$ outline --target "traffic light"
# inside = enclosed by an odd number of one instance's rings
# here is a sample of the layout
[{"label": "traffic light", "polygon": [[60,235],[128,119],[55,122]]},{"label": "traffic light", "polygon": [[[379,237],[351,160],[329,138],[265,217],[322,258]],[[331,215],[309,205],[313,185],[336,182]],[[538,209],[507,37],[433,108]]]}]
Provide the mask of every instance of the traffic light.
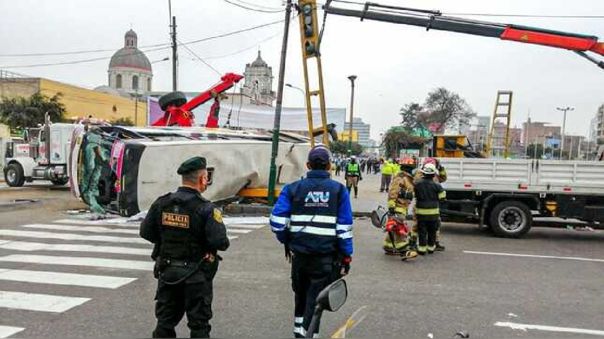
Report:
[{"label": "traffic light", "polygon": [[305,53],[305,57],[309,57],[316,56],[317,52],[318,34],[317,23],[316,4],[316,0],[299,0],[299,11],[301,35],[303,47]]}]

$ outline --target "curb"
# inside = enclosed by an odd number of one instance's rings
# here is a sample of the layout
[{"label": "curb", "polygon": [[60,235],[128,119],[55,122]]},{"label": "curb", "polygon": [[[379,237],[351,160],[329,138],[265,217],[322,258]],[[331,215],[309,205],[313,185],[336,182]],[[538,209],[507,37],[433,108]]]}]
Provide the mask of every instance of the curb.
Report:
[{"label": "curb", "polygon": [[[269,216],[272,209],[270,206],[257,204],[230,204],[224,207],[224,213],[227,215],[238,215],[261,216]],[[353,212],[353,216],[358,218],[371,216],[371,212],[358,211],[360,212]]]}]

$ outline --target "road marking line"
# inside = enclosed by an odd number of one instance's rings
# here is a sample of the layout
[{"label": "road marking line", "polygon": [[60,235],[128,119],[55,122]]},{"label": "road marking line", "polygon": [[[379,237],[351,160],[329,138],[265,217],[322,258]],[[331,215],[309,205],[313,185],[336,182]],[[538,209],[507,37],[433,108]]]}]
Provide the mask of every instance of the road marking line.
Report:
[{"label": "road marking line", "polygon": [[62,224],[90,225],[95,226],[104,225],[108,225],[128,227],[134,227],[138,228],[140,226],[140,222],[127,222],[128,218],[113,218],[109,219],[90,220],[84,219],[62,219],[53,221],[53,223]]},{"label": "road marking line", "polygon": [[34,242],[14,241],[0,241],[0,248],[5,249],[23,251],[49,251],[72,252],[110,253],[116,254],[139,255],[150,256],[151,250],[147,248],[133,248],[109,246],[89,245],[67,244],[51,244]]},{"label": "road marking line", "polygon": [[72,297],[58,296],[43,294],[28,293],[5,291],[0,291],[0,307],[6,308],[45,312],[62,313],[76,306],[78,306],[90,300],[90,298]]},{"label": "road marking line", "polygon": [[88,257],[74,257],[56,256],[34,255],[25,255],[17,254],[0,257],[0,262],[17,262],[24,263],[47,264],[55,265],[78,266],[103,267],[106,268],[127,269],[142,270],[152,270],[155,262],[147,261],[126,260],[120,259],[111,259]]},{"label": "road marking line", "polygon": [[604,336],[604,331],[600,330],[596,330],[576,328],[562,327],[551,326],[539,325],[527,324],[523,324],[508,322],[496,322],[493,326],[504,327],[508,327],[512,329],[517,329],[525,331],[530,329],[535,330],[547,331],[552,332],[562,332],[567,333],[586,334],[593,335]]},{"label": "road marking line", "polygon": [[223,217],[223,221],[226,225],[237,224],[247,224],[264,225],[268,225],[269,223],[269,218],[267,217]]},{"label": "road marking line", "polygon": [[247,230],[235,229],[227,228],[227,233],[240,234],[246,234],[252,232],[252,230]]},{"label": "road marking line", "polygon": [[34,231],[10,230],[0,229],[0,236],[30,237],[31,238],[56,239],[67,240],[78,240],[91,241],[108,242],[123,243],[144,244],[151,245],[146,240],[139,238],[128,237],[108,236],[86,235],[67,233],[42,232]]},{"label": "road marking line", "polygon": [[366,310],[368,306],[366,305],[359,308],[347,319],[345,323],[341,326],[332,334],[331,338],[346,338],[346,333],[354,328],[361,322],[366,318],[367,314]]},{"label": "road marking line", "polygon": [[0,338],[6,338],[12,335],[22,331],[25,329],[23,328],[18,327],[4,326],[0,325]]},{"label": "road marking line", "polygon": [[254,230],[256,229],[260,229],[266,226],[267,225],[263,225],[245,224],[225,224],[227,228],[227,229],[234,228],[250,229]]},{"label": "road marking line", "polygon": [[22,225],[22,227],[29,228],[43,229],[50,230],[73,231],[79,232],[77,231],[96,233],[114,233],[127,234],[138,235],[140,231],[131,229],[115,229],[106,227],[92,226],[83,226],[67,225],[45,224],[28,224],[26,225]]},{"label": "road marking line", "polygon": [[0,269],[0,280],[16,281],[30,283],[35,283],[59,285],[65,285],[91,287],[115,289],[134,281],[137,278],[129,278],[110,276],[80,274],[26,270]]},{"label": "road marking line", "polygon": [[573,260],[577,261],[598,262],[604,262],[604,259],[587,258],[579,257],[570,257],[558,256],[536,255],[522,254],[510,253],[492,252],[470,251],[464,251],[462,252],[469,254],[479,254],[486,255],[503,256],[522,257],[541,258],[550,259]]}]

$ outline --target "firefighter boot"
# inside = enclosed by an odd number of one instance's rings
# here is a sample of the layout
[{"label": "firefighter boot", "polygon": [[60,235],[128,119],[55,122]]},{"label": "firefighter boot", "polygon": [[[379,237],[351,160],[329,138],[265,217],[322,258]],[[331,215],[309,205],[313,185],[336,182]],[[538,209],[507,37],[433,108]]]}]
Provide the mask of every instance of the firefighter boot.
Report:
[{"label": "firefighter boot", "polygon": [[440,243],[441,242],[436,242],[435,252],[436,251],[445,251],[445,246]]}]

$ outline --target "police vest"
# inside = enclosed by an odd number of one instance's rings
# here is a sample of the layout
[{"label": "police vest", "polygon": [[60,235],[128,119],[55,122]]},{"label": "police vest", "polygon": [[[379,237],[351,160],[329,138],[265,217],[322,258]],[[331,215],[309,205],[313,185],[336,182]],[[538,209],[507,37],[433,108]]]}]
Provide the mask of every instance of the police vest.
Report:
[{"label": "police vest", "polygon": [[357,163],[349,163],[347,166],[347,173],[351,175],[358,175],[360,172],[359,168],[359,164]]},{"label": "police vest", "polygon": [[329,178],[328,172],[311,175],[307,178],[290,184],[289,188],[291,205],[291,217],[288,232],[288,245],[295,252],[307,254],[326,254],[338,252],[336,230],[340,195],[343,185]]},{"label": "police vest", "polygon": [[204,244],[205,240],[202,227],[202,221],[199,215],[196,211],[202,202],[199,198],[193,195],[189,197],[184,198],[176,196],[178,193],[171,193],[161,205],[160,214],[160,232],[161,236],[160,255],[163,259],[172,259],[190,261],[199,261],[206,252]]}]

